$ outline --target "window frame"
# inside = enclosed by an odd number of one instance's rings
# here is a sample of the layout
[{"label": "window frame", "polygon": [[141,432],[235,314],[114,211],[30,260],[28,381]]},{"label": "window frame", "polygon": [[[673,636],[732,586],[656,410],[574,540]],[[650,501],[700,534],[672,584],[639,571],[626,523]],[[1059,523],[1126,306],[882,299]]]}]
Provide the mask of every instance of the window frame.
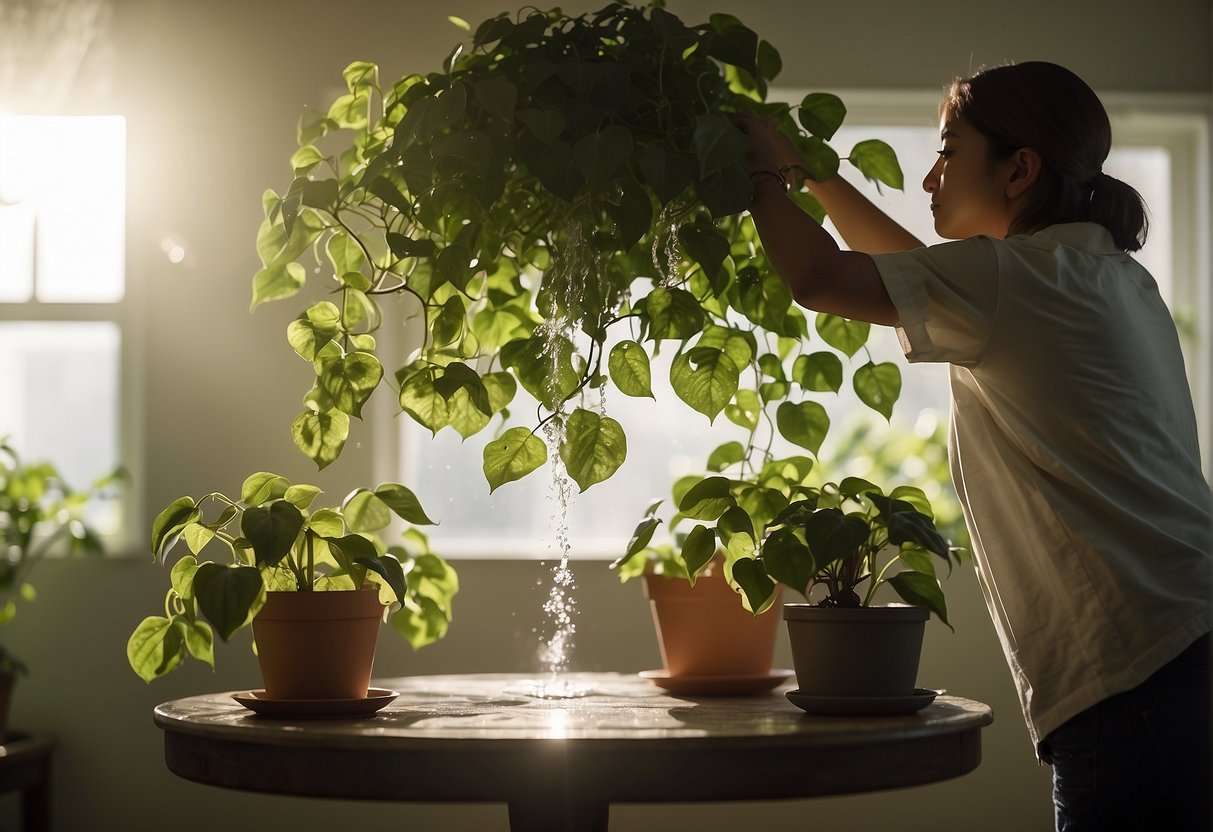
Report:
[{"label": "window frame", "polygon": [[[37,275],[35,271],[32,297],[25,301],[0,301],[0,319],[6,322],[49,323],[110,322],[119,329],[118,387],[116,391],[117,461],[129,474],[121,488],[117,528],[101,534],[107,558],[133,556],[141,521],[144,472],[142,432],[144,423],[143,362],[142,294],[136,277],[140,270],[134,265],[132,216],[130,201],[131,184],[129,120],[121,114],[100,113],[58,116],[64,118],[118,117],[124,120],[123,141],[124,187],[123,202],[123,294],[119,300],[94,302],[39,300],[37,296]],[[89,487],[87,482],[69,482],[73,488],[79,490]]]}]

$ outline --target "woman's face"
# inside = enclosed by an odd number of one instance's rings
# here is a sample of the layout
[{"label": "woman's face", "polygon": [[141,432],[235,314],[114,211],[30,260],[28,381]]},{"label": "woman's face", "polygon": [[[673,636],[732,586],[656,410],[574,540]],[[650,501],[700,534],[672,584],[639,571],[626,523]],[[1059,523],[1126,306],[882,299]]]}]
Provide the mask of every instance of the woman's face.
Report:
[{"label": "woman's face", "polygon": [[961,239],[983,234],[1000,239],[1006,236],[1012,222],[1011,203],[1007,193],[1007,180],[1013,163],[991,159],[989,142],[982,134],[962,119],[945,116],[941,123],[941,149],[937,160],[923,181],[923,189],[931,195],[931,205],[936,233],[946,239]]}]

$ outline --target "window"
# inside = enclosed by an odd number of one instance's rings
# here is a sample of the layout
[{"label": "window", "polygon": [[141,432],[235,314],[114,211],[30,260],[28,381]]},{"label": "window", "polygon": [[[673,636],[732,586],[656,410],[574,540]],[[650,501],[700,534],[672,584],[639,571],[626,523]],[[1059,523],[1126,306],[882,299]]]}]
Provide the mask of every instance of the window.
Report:
[{"label": "window", "polygon": [[[123,461],[123,427],[133,415],[123,410],[130,374],[124,366],[129,351],[125,248],[125,119],[105,116],[0,116],[0,356],[0,435],[7,435],[25,461],[50,460],[73,488],[82,489]],[[135,500],[107,500],[90,506],[89,521],[111,541],[129,527],[122,508]]]},{"label": "window", "polygon": [[[1208,263],[1198,250],[1200,229],[1208,227],[1208,206],[1196,185],[1205,142],[1203,114],[1142,115],[1134,102],[1107,101],[1117,143],[1105,169],[1137,187],[1151,211],[1152,237],[1137,257],[1152,271],[1181,326],[1206,449],[1208,445],[1209,391],[1199,381],[1208,377],[1207,324],[1197,312],[1208,305],[1200,293]],[[453,430],[444,430],[435,438],[407,417],[400,418],[397,474],[407,483],[425,488],[427,512],[442,524],[429,531],[433,546],[447,556],[559,558],[552,519],[559,511],[549,472],[539,471],[490,495],[481,470],[481,453],[496,424],[464,442]],[[612,478],[576,496],[567,516],[573,558],[612,558],[620,554],[634,525],[652,499],[670,499],[669,488],[677,476],[700,472],[709,452],[720,443],[745,436],[721,415],[712,426],[657,382],[658,402],[628,398],[609,388],[604,410],[628,429],[628,460]],[[844,161],[842,172],[926,244],[938,242],[920,183],[939,146],[935,94],[842,92],[850,110],[847,123],[831,144],[844,155],[856,141],[877,137],[895,148],[906,176],[905,190],[879,192]],[[892,331],[875,328],[869,346],[875,361],[896,361],[902,369],[903,387],[891,427],[861,404],[846,384],[837,396],[819,396],[834,425],[820,456],[842,467],[833,476],[864,475],[862,459],[837,460],[835,450],[848,426],[862,419],[868,431],[865,441],[880,444],[894,433],[931,435],[946,418],[949,394],[945,366],[906,363]],[[913,481],[924,474],[922,459],[906,459],[902,465],[903,481]],[[510,410],[519,415],[531,412],[521,391]],[[922,485],[948,489],[948,482],[918,482]],[[799,101],[805,92],[787,93],[784,100]],[[669,370],[655,365],[654,379]]]}]

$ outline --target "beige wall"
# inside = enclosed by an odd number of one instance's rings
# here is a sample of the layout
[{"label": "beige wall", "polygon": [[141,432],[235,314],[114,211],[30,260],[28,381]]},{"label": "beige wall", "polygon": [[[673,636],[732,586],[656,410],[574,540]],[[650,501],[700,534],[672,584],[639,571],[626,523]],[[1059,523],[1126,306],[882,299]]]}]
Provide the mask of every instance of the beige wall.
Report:
[{"label": "beige wall", "polygon": [[[270,305],[248,316],[249,279],[258,264],[253,246],[263,188],[285,186],[296,118],[303,107],[323,102],[345,64],[354,59],[378,60],[388,75],[437,67],[458,34],[444,19],[449,12],[477,22],[503,8],[499,0],[446,3],[363,0],[359,3],[117,0],[115,68],[108,87],[79,106],[125,113],[130,121],[131,292],[141,310],[142,358],[136,379],[143,391],[141,503],[146,517],[179,494],[237,488],[245,473],[268,468],[298,479],[313,478],[311,465],[293,449],[287,431],[308,375],[282,338],[293,304]],[[35,675],[21,683],[12,719],[17,727],[55,732],[62,738],[55,769],[59,830],[247,829],[256,821],[305,830],[379,822],[437,829],[505,829],[505,809],[499,806],[357,806],[226,792],[181,781],[165,771],[150,710],[159,701],[200,692],[254,687],[258,678],[244,638],[221,652],[218,674],[194,666],[147,687],[126,669],[123,645],[132,626],[159,606],[168,576],[142,556],[132,560],[44,563],[35,578],[41,595],[10,630],[13,648],[30,661]],[[695,23],[717,9],[733,12],[782,50],[789,87],[936,89],[952,75],[1008,59],[1046,58],[1071,65],[1101,91],[1211,93],[1210,10],[1208,0],[1085,0],[981,4],[936,0],[819,4],[757,0],[741,4],[671,1],[670,10]],[[621,807],[614,810],[612,830],[748,828],[753,825],[827,825],[834,830],[1040,830],[1052,828],[1047,769],[1036,766],[971,568],[948,586],[956,633],[932,624],[919,682],[992,703],[997,721],[984,735],[985,761],[975,773],[954,782],[888,794],[794,803],[697,807]],[[462,561],[456,622],[447,641],[413,656],[400,641],[383,640],[379,674],[532,670],[544,568],[529,562]],[[636,585],[620,587],[600,562],[576,566],[580,619],[577,669],[635,671],[660,664],[645,604]],[[372,480],[373,450],[367,432],[319,481],[337,495]],[[173,267],[159,252],[166,234],[188,241],[191,264]],[[16,802],[0,796],[0,829],[16,828]]]}]

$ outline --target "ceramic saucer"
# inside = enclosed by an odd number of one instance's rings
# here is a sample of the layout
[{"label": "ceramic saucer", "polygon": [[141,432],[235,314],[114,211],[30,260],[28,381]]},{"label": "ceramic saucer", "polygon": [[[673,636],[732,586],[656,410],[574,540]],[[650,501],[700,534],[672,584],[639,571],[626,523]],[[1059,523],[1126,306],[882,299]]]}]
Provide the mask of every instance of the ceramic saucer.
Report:
[{"label": "ceramic saucer", "polygon": [[901,697],[826,697],[805,695],[798,690],[787,691],[785,695],[790,702],[808,713],[823,715],[870,716],[875,715],[901,715],[915,713],[930,704],[938,695],[943,694],[942,690],[916,689],[912,695]]},{"label": "ceramic saucer", "polygon": [[398,692],[385,689],[370,688],[366,697],[358,699],[276,699],[266,698],[264,690],[255,690],[231,694],[233,699],[246,708],[260,715],[276,718],[308,719],[353,717],[370,715],[383,708],[399,696]]},{"label": "ceramic saucer", "polygon": [[650,670],[639,672],[640,676],[651,681],[656,685],[676,695],[697,696],[719,696],[742,695],[770,690],[792,676],[794,672],[789,669],[773,669],[767,673],[750,676],[672,676],[663,670]]}]

